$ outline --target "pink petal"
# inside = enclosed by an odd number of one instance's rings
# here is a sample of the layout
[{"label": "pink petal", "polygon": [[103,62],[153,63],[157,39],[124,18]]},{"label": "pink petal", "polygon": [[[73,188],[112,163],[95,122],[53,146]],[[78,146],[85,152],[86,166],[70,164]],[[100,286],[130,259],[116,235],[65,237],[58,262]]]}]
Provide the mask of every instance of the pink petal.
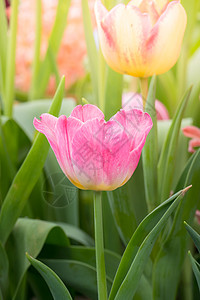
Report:
[{"label": "pink petal", "polygon": [[137,93],[129,92],[127,93],[123,93],[122,98],[122,106],[123,110],[124,110],[139,109],[143,111],[143,103],[141,94]]},{"label": "pink petal", "polygon": [[37,130],[45,135],[48,140],[50,144],[53,149],[57,149],[57,142],[56,138],[55,131],[56,124],[58,119],[50,114],[45,113],[40,116],[40,120],[39,120],[35,118],[34,117],[33,124],[36,129]]},{"label": "pink petal", "polygon": [[176,62],[179,56],[184,33],[186,28],[187,18],[186,13],[179,1],[173,1],[168,4],[166,8],[152,29],[150,34],[146,42],[146,58],[148,62],[148,67],[146,70],[146,76],[150,76],[154,74],[161,74],[169,70]]},{"label": "pink petal", "polygon": [[[143,111],[143,103],[141,94],[130,92],[126,93],[124,93],[122,97],[122,105],[123,109],[127,111],[127,110],[134,109],[139,109]],[[169,115],[167,110],[163,103],[158,100],[156,100],[155,103],[155,107],[157,115],[157,120],[167,120],[169,119]],[[147,104],[148,106],[148,103]],[[153,111],[153,108],[152,109]]]},{"label": "pink petal", "polygon": [[[73,168],[71,161],[71,144],[74,134],[78,128],[82,127],[82,122],[76,119],[71,117],[70,116],[67,120],[67,117],[63,115],[58,118],[58,122],[57,122],[55,131],[56,133],[58,153],[55,153],[60,166],[66,175],[72,182],[76,182],[77,181]],[[80,184],[79,181],[78,184]]]},{"label": "pink petal", "polygon": [[184,135],[187,137],[193,138],[200,139],[200,129],[195,126],[186,126],[186,127],[182,129]]},{"label": "pink petal", "polygon": [[198,210],[197,209],[195,215],[199,224],[200,224],[200,211]]},{"label": "pink petal", "polygon": [[87,104],[83,106],[81,105],[76,106],[73,110],[71,114],[71,117],[73,117],[82,121],[83,122],[85,122],[92,119],[97,118],[100,120],[100,119],[104,119],[104,115],[100,109],[97,106],[89,104]]},{"label": "pink petal", "polygon": [[76,176],[83,186],[89,189],[100,190],[112,190],[121,185],[126,177],[129,163],[128,159],[130,151],[130,142],[123,128],[115,121],[110,121],[106,123],[97,119],[86,122],[79,130],[78,130],[73,139],[72,156]]},{"label": "pink petal", "polygon": [[157,120],[168,120],[170,119],[169,114],[167,110],[167,109],[163,103],[158,100],[156,100],[155,103],[155,107],[157,114]]},{"label": "pink petal", "polygon": [[188,150],[189,152],[194,153],[195,151],[194,147],[195,148],[196,147],[200,147],[200,138],[198,139],[193,139],[189,141],[189,145]]},{"label": "pink petal", "polygon": [[147,135],[152,127],[153,125],[151,118],[149,114],[145,113],[141,110],[136,109],[132,109],[127,111],[121,110],[115,115],[111,118],[119,123],[124,129],[131,140],[132,141],[131,146],[131,151],[139,145],[143,139],[143,137]]}]

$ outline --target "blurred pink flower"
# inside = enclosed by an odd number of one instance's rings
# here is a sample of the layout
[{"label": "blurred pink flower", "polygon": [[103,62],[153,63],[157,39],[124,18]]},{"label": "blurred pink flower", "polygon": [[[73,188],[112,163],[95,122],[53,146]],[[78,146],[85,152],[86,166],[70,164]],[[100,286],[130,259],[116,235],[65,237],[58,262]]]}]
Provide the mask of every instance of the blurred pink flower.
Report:
[{"label": "blurred pink flower", "polygon": [[192,153],[195,152],[194,146],[195,147],[200,147],[200,129],[194,126],[186,126],[186,127],[182,129],[184,135],[187,137],[191,138],[191,141],[190,139],[189,144],[188,151]]},{"label": "blurred pink flower", "polygon": [[[57,64],[60,75],[66,75],[66,88],[70,87],[78,79],[85,75],[85,71],[83,62],[87,52],[86,47],[82,16],[82,12],[80,0],[71,0],[71,5],[69,10],[67,24],[57,58]],[[27,93],[30,87],[31,77],[31,66],[34,52],[35,30],[35,22],[36,0],[21,0],[19,5],[18,24],[17,39],[16,62],[16,88]],[[41,54],[41,58],[44,58],[48,44],[48,39],[51,33],[55,19],[58,0],[42,0],[42,31]],[[48,88],[48,93],[51,94],[55,92],[55,82],[54,77],[51,77]],[[90,8],[93,12],[94,0],[89,0]]]},{"label": "blurred pink flower", "polygon": [[[124,110],[135,109],[141,109],[143,112],[143,103],[141,94],[130,92],[126,93],[124,93],[122,97],[122,106]],[[155,103],[155,107],[157,116],[157,120],[167,120],[169,119],[169,115],[167,110],[163,103],[162,103],[158,100],[156,100]]]},{"label": "blurred pink flower", "polygon": [[70,181],[76,186],[82,189],[99,190],[113,190],[121,186],[127,182],[133,173],[137,166],[140,158],[141,152],[146,140],[146,138],[153,124],[151,118],[148,114],[136,109],[127,111],[121,110],[107,122],[105,122],[103,113],[94,105],[87,104],[83,106],[79,105],[75,107],[69,118],[63,115],[58,118],[48,114],[42,114],[39,121],[35,118],[33,123],[36,129],[46,136],[55,154],[61,168]]},{"label": "blurred pink flower", "polygon": [[200,211],[198,210],[197,209],[195,215],[198,223],[200,224]]}]

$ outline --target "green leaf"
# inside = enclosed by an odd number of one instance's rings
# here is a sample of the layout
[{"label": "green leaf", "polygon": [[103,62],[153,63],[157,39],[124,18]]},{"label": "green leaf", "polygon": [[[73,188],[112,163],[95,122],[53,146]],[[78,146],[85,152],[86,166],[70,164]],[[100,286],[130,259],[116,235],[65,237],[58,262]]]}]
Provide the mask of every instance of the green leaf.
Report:
[{"label": "green leaf", "polygon": [[[85,263],[80,262],[80,261],[60,259],[56,260],[46,259],[45,262],[48,266],[54,270],[66,285],[71,287],[73,288],[80,293],[84,294],[85,295],[91,299],[98,299],[97,292],[97,291],[96,268],[89,265]],[[112,281],[111,279],[107,277],[107,283],[108,289],[110,289]]]},{"label": "green leaf", "polygon": [[115,190],[107,192],[108,199],[115,222],[117,228],[120,236],[124,244],[126,245],[129,241],[133,233],[137,226],[137,223],[133,208],[132,201],[133,203],[132,198],[127,191],[128,191],[128,185],[125,185]]},{"label": "green leaf", "polygon": [[185,225],[187,230],[191,237],[195,245],[198,250],[199,254],[200,252],[200,235],[190,226],[185,222],[184,223]]},{"label": "green leaf", "polygon": [[[52,246],[45,246],[42,253],[40,254],[40,258],[42,258],[42,260],[46,265],[46,259],[55,260],[59,258],[70,260],[77,261],[87,264],[95,268],[96,268],[95,248],[79,246],[67,246],[66,248],[60,249],[56,252],[56,249],[52,248]],[[106,275],[113,280],[119,264],[121,257],[121,256],[112,251],[105,249],[105,255]]]},{"label": "green leaf", "polygon": [[0,0],[0,18],[1,22],[0,31],[0,88],[2,96],[2,100],[4,101],[4,106],[5,104],[5,85],[6,65],[7,47],[7,20],[6,15],[5,2],[4,0]]},{"label": "green leaf", "polygon": [[49,59],[49,55],[50,51],[51,53],[54,57],[56,57],[58,52],[63,35],[66,28],[67,21],[67,17],[70,5],[70,0],[62,1],[64,0],[59,0],[57,8],[56,17],[54,25],[49,38],[49,43],[47,51],[44,60],[40,63],[40,67],[37,76],[37,80],[36,80],[34,89],[32,93],[32,99],[39,99],[44,95],[49,79],[52,69],[51,60]]},{"label": "green leaf", "polygon": [[0,194],[0,203],[2,204],[5,197],[7,193],[18,168],[21,164],[24,159],[30,148],[31,144],[28,138],[23,131],[19,126],[13,119],[9,119],[6,117],[1,117],[0,120],[1,124],[0,129],[0,164],[1,168],[0,169],[0,187],[1,185]]},{"label": "green leaf", "polygon": [[196,279],[198,286],[200,292],[200,266],[198,262],[194,259],[189,250],[188,255],[189,255],[192,266],[193,271],[196,278]]},{"label": "green leaf", "polygon": [[[3,203],[0,214],[0,240],[4,245],[17,219],[20,215],[33,188],[39,178],[41,172],[45,162],[48,153],[49,147],[46,137],[42,134],[38,134],[26,158],[18,172],[15,177],[7,195]],[[54,115],[58,115],[61,106],[63,95],[65,81],[63,77],[59,86],[49,111],[49,113]]]},{"label": "green leaf", "polygon": [[2,291],[2,293],[6,286],[6,282],[8,277],[9,264],[7,254],[1,243],[0,244],[0,286]]},{"label": "green leaf", "polygon": [[[157,255],[156,260],[154,264],[153,277],[153,293],[155,300],[159,299],[166,300],[171,299],[175,299],[180,277],[180,273],[183,266],[184,261],[188,245],[188,239],[186,229],[185,231],[184,221],[192,222],[199,198],[200,198],[199,180],[200,174],[200,149],[195,153],[193,154],[185,168],[177,186],[176,191],[182,186],[186,186],[192,183],[192,188],[184,197],[182,203],[178,208],[174,217],[172,226],[168,233],[165,241],[160,247],[160,251]],[[163,280],[163,278],[167,278],[167,280]]]},{"label": "green leaf", "polygon": [[121,109],[122,105],[122,92],[123,80],[123,76],[120,74],[116,72],[109,67],[107,66],[106,82],[105,93],[105,119],[107,120],[109,119]]},{"label": "green leaf", "polygon": [[154,209],[158,204],[157,193],[157,170],[158,154],[157,131],[157,117],[155,107],[155,103],[156,81],[156,77],[153,77],[151,81],[145,108],[145,111],[150,114],[153,122],[153,127],[147,137],[142,153],[143,168],[145,188],[145,192],[147,204],[150,211]]},{"label": "green leaf", "polygon": [[[159,234],[166,222],[168,218],[171,214],[178,204],[183,192],[182,190],[171,197],[153,211],[143,220],[134,233],[130,241],[127,246],[125,251],[123,255],[115,278],[113,284],[109,299],[128,299],[132,297],[137,289],[137,287],[144,269],[147,259],[150,254],[154,244]],[[176,201],[172,201],[178,197]]]},{"label": "green leaf", "polygon": [[8,45],[6,57],[7,57],[6,64],[6,71],[5,92],[5,98],[4,102],[5,106],[5,113],[8,117],[12,117],[12,109],[14,98],[14,90],[15,70],[15,62],[16,50],[17,30],[17,24],[18,8],[19,0],[13,0],[11,3],[11,9],[10,28],[10,32],[8,41]]},{"label": "green leaf", "polygon": [[82,0],[82,10],[84,27],[85,37],[89,62],[89,67],[90,65],[92,83],[94,90],[94,96],[95,98],[93,102],[97,105],[98,99],[98,58],[97,47],[96,47],[94,38],[93,29],[92,25],[90,12],[89,8],[88,1]]},{"label": "green leaf", "polygon": [[[49,109],[52,102],[52,100],[48,99],[42,99],[44,100],[31,101],[33,102],[20,103],[16,105],[14,105],[13,110],[13,117],[14,119],[24,131],[31,141],[33,139],[35,131],[35,129],[33,125],[33,121],[34,117],[39,118],[41,114],[47,112]],[[64,98],[62,102],[62,105],[60,110],[60,114],[64,114],[68,117],[75,106],[75,103],[74,99],[70,98]]]},{"label": "green leaf", "polygon": [[40,62],[40,47],[41,43],[42,27],[42,4],[41,0],[36,0],[36,7],[35,22],[36,26],[35,33],[34,54],[32,65],[32,74],[31,85],[29,95],[29,99],[32,99],[32,94],[33,96],[35,92],[34,89],[37,88],[36,85],[37,75],[39,70]]},{"label": "green leaf", "polygon": [[72,298],[69,292],[63,283],[57,275],[48,267],[39,261],[28,255],[30,254],[26,253],[26,255],[31,264],[33,265],[42,276],[46,282],[53,296],[54,300],[68,300],[66,299],[72,300]]},{"label": "green leaf", "polygon": [[185,108],[191,92],[191,87],[186,93],[183,98],[177,110],[169,130],[168,133],[167,137],[163,146],[158,165],[158,198],[161,203],[165,198],[167,198],[170,193],[172,187],[172,183],[174,172],[174,168],[176,157],[176,153],[181,122]]},{"label": "green leaf", "polygon": [[[50,222],[25,218],[19,218],[10,236],[6,245],[7,252],[9,259],[12,271],[9,278],[15,291],[15,298],[18,293],[23,279],[29,265],[27,259],[26,261],[25,252],[29,252],[33,257],[37,257],[44,245],[45,244],[63,247],[69,246],[69,238],[86,246],[90,246],[94,245],[94,241],[85,233],[79,229],[71,225],[65,224],[61,224]],[[13,258],[13,247],[15,250],[15,255]],[[16,261],[16,257],[18,258]]]}]

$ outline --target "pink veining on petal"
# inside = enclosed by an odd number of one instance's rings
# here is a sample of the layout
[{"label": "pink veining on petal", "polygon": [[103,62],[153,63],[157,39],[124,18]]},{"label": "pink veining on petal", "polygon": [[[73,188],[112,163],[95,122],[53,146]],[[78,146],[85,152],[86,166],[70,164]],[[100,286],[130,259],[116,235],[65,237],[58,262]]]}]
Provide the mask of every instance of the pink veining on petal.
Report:
[{"label": "pink veining on petal", "polygon": [[91,119],[98,118],[100,121],[100,119],[104,119],[104,115],[100,109],[96,106],[89,104],[87,104],[83,106],[81,105],[79,105],[75,107],[71,114],[71,117],[77,118],[83,122],[85,122]]},{"label": "pink veining on petal", "polygon": [[122,110],[115,115],[107,122],[105,122],[101,111],[96,107],[92,105],[85,105],[82,107],[78,106],[72,112],[69,118],[62,116],[56,118],[48,114],[43,114],[40,120],[34,119],[34,124],[35,128],[46,136],[55,154],[61,168],[70,181],[78,187],[82,189],[103,190],[112,190],[124,184],[130,177],[136,168],[147,136],[152,126],[152,121],[149,115],[139,110],[133,109],[128,111]]}]

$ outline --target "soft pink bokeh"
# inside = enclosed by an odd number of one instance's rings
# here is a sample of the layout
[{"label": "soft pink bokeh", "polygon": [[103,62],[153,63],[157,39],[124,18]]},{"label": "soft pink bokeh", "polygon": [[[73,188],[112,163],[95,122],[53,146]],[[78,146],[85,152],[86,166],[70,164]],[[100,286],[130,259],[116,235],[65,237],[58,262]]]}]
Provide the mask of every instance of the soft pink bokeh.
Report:
[{"label": "soft pink bokeh", "polygon": [[34,119],[34,125],[37,130],[46,136],[55,154],[61,168],[70,181],[79,188],[83,189],[98,190],[113,190],[125,184],[132,175],[138,164],[143,146],[144,146],[147,136],[153,124],[150,116],[140,110],[134,109],[129,111],[121,110],[107,122],[105,122],[103,113],[94,105],[87,104],[83,106],[79,105],[75,107],[69,118],[63,115],[58,118],[48,114],[42,114],[40,120]]},{"label": "soft pink bokeh", "polygon": [[[85,75],[84,61],[87,52],[86,47],[83,24],[81,4],[81,0],[71,0],[71,4],[68,15],[66,27],[57,58],[57,64],[60,75],[66,75],[66,88],[70,87],[78,79]],[[22,91],[26,92],[29,90],[31,81],[31,67],[34,53],[35,31],[35,22],[36,0],[21,0],[19,5],[18,24],[17,39],[16,62],[16,81],[15,79],[16,88]],[[42,0],[42,33],[41,54],[41,58],[44,58],[48,45],[48,41],[55,19],[58,0]],[[48,94],[51,94],[55,92],[55,78],[51,76],[48,88]],[[93,13],[94,0],[89,0],[90,9]]]},{"label": "soft pink bokeh", "polygon": [[200,224],[200,211],[198,210],[197,209],[195,215],[198,223]]},{"label": "soft pink bokeh", "polygon": [[[130,92],[126,93],[124,93],[122,97],[122,106],[124,110],[135,109],[141,109],[143,112],[143,103],[141,94]],[[155,107],[157,116],[157,120],[167,120],[169,119],[169,115],[167,109],[164,105],[163,103],[158,100],[156,100],[155,103]],[[154,109],[153,107],[152,110]]]},{"label": "soft pink bokeh", "polygon": [[195,152],[195,147],[200,147],[200,129],[195,126],[187,126],[182,129],[184,135],[187,137],[191,138],[191,141],[190,139],[189,144],[188,151],[192,153]]}]

